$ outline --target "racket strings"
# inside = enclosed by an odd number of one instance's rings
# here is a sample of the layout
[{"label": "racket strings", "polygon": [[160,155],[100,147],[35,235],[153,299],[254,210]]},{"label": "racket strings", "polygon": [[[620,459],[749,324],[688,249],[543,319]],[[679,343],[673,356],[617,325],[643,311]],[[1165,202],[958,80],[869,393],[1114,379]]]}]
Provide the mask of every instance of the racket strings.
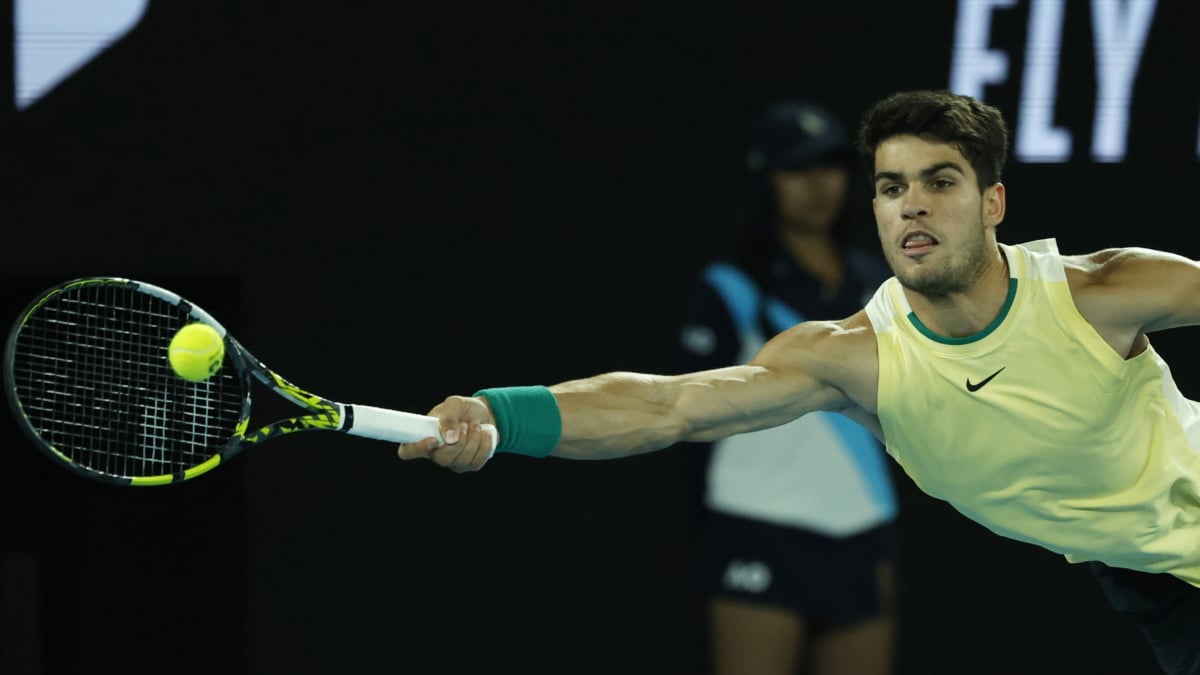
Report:
[{"label": "racket strings", "polygon": [[11,368],[16,395],[32,427],[54,450],[84,468],[119,477],[141,477],[175,474],[207,461],[226,444],[244,415],[245,390],[235,368],[225,367],[211,379],[196,384],[177,377],[166,360],[167,347],[176,330],[192,320],[184,308],[156,296],[145,294],[128,284],[85,284],[57,293],[28,316],[16,338]]}]

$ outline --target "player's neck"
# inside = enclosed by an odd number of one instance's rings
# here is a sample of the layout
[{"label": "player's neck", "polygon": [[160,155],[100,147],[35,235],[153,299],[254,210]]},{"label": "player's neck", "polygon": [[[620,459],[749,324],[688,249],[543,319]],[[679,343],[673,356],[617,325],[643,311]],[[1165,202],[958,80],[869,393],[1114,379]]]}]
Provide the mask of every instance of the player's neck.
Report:
[{"label": "player's neck", "polygon": [[924,325],[937,334],[954,338],[971,336],[983,330],[998,317],[1008,298],[1010,277],[1007,259],[997,246],[995,257],[990,259],[982,273],[965,292],[936,296],[929,296],[908,289],[904,289],[911,308]]}]

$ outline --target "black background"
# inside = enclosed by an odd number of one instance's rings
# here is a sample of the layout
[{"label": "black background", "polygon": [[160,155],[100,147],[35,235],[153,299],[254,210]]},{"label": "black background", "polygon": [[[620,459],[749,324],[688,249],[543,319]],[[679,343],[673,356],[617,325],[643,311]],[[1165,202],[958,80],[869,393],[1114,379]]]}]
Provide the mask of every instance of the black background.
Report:
[{"label": "black background", "polygon": [[[629,2],[401,5],[217,0],[154,1],[133,32],[29,109],[4,108],[4,316],[12,317],[41,288],[76,275],[111,274],[159,282],[211,310],[255,353],[292,381],[332,398],[424,412],[444,396],[490,386],[548,383],[609,370],[668,371],[675,361],[677,313],[700,265],[727,245],[742,191],[741,155],[748,120],[770,100],[787,94],[818,99],[852,121],[870,102],[897,89],[947,85],[957,3],[750,3],[714,8]],[[699,604],[687,591],[690,536],[675,450],[606,464],[500,457],[478,474],[456,475],[423,462],[401,464],[386,444],[317,433],[272,443],[196,481],[157,490],[95,486],[44,461],[6,419],[3,447],[3,672],[32,672],[461,673],[701,673],[705,648]],[[1153,663],[1135,631],[1111,615],[1085,569],[1039,549],[995,537],[900,481],[906,582],[901,673],[1153,673]],[[1121,164],[1094,164],[1087,155],[1095,87],[1089,9],[1075,2],[1067,10],[1056,120],[1076,136],[1070,163],[1010,165],[1005,242],[1055,236],[1067,253],[1121,244],[1165,248],[1197,259],[1197,5],[1189,0],[1160,1],[1133,96],[1129,158]],[[984,92],[1015,121],[1028,2],[997,13],[992,44],[1011,53],[1011,79]],[[1188,330],[1154,337],[1186,393],[1199,390]],[[864,242],[872,239],[868,197],[858,199]]]}]

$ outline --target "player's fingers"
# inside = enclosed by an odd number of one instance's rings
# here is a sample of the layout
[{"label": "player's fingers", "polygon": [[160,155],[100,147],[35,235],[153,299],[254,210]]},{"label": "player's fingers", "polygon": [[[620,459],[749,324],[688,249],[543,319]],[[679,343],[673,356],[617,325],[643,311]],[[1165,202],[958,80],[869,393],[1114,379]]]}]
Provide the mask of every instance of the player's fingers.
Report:
[{"label": "player's fingers", "polygon": [[479,470],[486,461],[486,454],[481,452],[481,443],[478,423],[469,423],[465,421],[458,424],[459,453],[449,468],[459,473],[475,471]]},{"label": "player's fingers", "polygon": [[429,459],[431,454],[440,444],[436,438],[430,437],[417,442],[405,444],[400,444],[397,451],[398,455],[401,460],[423,459]]},{"label": "player's fingers", "polygon": [[464,426],[467,433],[464,450],[460,458],[461,471],[475,471],[481,469],[491,457],[492,452],[490,435],[486,432],[482,424],[476,422]]},{"label": "player's fingers", "polygon": [[490,453],[490,442],[478,423],[469,423],[464,421],[449,427],[444,424],[442,432],[447,444],[433,453],[430,457],[438,464],[459,473],[479,470],[486,462]]},{"label": "player's fingers", "polygon": [[449,468],[455,468],[466,446],[465,439],[467,424],[447,416],[442,416],[440,431],[444,444],[432,450],[429,457],[439,465]]},{"label": "player's fingers", "polygon": [[464,467],[465,463],[463,459],[464,446],[457,444],[446,444],[434,450],[429,456],[434,462],[443,467],[459,472],[470,469]]}]

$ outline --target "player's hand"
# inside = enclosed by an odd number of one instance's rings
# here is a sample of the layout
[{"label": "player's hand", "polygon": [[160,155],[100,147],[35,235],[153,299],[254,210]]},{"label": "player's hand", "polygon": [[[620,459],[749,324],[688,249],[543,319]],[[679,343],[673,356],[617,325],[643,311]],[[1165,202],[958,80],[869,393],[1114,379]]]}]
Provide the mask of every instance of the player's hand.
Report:
[{"label": "player's hand", "polygon": [[424,458],[459,473],[478,470],[484,466],[494,451],[495,436],[481,426],[494,425],[495,421],[490,409],[482,399],[472,397],[450,396],[426,414],[440,419],[440,432],[445,442],[441,443],[437,438],[429,437],[417,442],[398,445],[398,455],[401,460],[407,460]]}]

